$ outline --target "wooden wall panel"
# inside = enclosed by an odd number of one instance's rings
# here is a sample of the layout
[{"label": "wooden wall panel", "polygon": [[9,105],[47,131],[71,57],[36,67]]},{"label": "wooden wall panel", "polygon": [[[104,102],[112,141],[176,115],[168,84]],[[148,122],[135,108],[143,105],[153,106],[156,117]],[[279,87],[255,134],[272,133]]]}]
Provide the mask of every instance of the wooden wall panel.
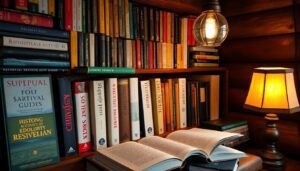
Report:
[{"label": "wooden wall panel", "polygon": [[284,8],[276,10],[266,11],[253,14],[250,14],[233,17],[228,18],[229,28],[229,32],[228,39],[230,39],[250,37],[265,36],[282,34],[293,33],[294,31],[294,16],[292,7],[287,7],[289,8]]},{"label": "wooden wall panel", "polygon": [[293,0],[221,0],[220,3],[221,3],[222,13],[226,16],[233,16],[243,14],[251,13],[268,10],[272,9],[276,9],[284,7],[290,6],[293,4]]},{"label": "wooden wall panel", "polygon": [[[279,120],[278,123],[278,128],[280,133],[280,137],[277,144],[280,152],[281,152],[285,155],[291,156],[292,157],[299,158],[300,156],[300,152],[299,154],[300,148],[300,138],[299,134],[298,123],[284,120]],[[264,115],[252,115],[240,113],[230,113],[228,116],[232,118],[243,119],[248,121],[249,125],[250,136],[251,140],[257,147],[261,148],[263,145],[263,140],[262,131],[265,127]]]},{"label": "wooden wall panel", "polygon": [[229,110],[232,112],[247,112],[247,110],[243,108],[244,103],[246,99],[248,91],[248,88],[229,88],[229,94],[228,92],[229,98],[228,97],[229,105]]},{"label": "wooden wall panel", "polygon": [[176,11],[177,13],[186,14],[192,14],[199,15],[202,11],[202,5],[204,0],[164,0],[132,0],[135,2],[139,3],[156,7],[161,8],[167,9],[172,11]]},{"label": "wooden wall panel", "polygon": [[247,39],[226,40],[224,44],[220,47],[221,61],[224,62],[254,62],[258,61],[263,62],[291,62],[295,61],[295,34],[286,34],[284,35],[272,36]]},{"label": "wooden wall panel", "polygon": [[295,17],[295,26],[296,32],[300,32],[300,1],[299,4],[295,6],[295,15],[294,13]]}]

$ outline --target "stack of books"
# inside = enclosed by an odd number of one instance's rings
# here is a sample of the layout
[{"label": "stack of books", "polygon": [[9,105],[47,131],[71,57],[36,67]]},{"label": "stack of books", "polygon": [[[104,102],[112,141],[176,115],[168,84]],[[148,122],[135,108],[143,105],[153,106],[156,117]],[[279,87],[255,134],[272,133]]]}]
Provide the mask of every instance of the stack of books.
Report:
[{"label": "stack of books", "polygon": [[195,46],[194,47],[190,47],[189,51],[190,57],[190,67],[210,67],[219,66],[219,58],[218,49],[209,47]]},{"label": "stack of books", "polygon": [[202,127],[205,128],[215,130],[230,132],[235,133],[239,133],[244,135],[236,139],[227,141],[224,142],[224,145],[231,147],[233,147],[248,141],[249,140],[248,123],[246,120],[240,120],[224,118],[222,119],[207,121],[202,123]]},{"label": "stack of books", "polygon": [[99,165],[99,168],[110,170],[167,170],[190,167],[188,163],[208,164],[219,165],[215,163],[227,161],[227,162],[236,161],[235,165],[239,158],[246,157],[246,154],[240,151],[219,144],[229,139],[233,139],[240,136],[239,134],[224,132],[210,130],[197,128],[194,128],[189,130],[181,130],[170,133],[166,138],[156,136],[152,136],[140,139],[138,142],[128,142],[113,146],[109,148],[98,149],[96,155],[92,158],[91,158],[87,164],[87,170],[91,170],[95,169],[95,165]]},{"label": "stack of books", "polygon": [[26,71],[39,72],[43,71],[48,72],[67,71],[70,66],[70,62],[68,45],[69,41],[69,32],[45,28],[33,26],[9,23],[4,22],[0,22],[0,37],[1,41],[0,48],[0,71],[17,72],[22,72]]}]

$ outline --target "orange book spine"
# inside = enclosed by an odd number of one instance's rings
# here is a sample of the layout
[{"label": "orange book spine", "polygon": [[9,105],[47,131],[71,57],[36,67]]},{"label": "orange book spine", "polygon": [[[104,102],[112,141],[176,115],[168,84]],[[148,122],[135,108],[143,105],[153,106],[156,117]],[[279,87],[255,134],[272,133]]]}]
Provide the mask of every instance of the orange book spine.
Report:
[{"label": "orange book spine", "polygon": [[165,133],[167,130],[168,132],[167,127],[167,122],[166,109],[166,105],[165,90],[165,83],[161,83],[161,87],[162,99],[163,115],[163,125]]},{"label": "orange book spine", "polygon": [[75,31],[71,31],[71,53],[70,51],[71,55],[71,67],[72,69],[76,67],[78,67],[78,39],[77,32]]},{"label": "orange book spine", "polygon": [[170,92],[169,88],[170,88],[168,80],[164,85],[165,85],[165,104],[166,120],[166,129],[168,132],[172,130],[171,127],[171,120],[170,105]]},{"label": "orange book spine", "polygon": [[105,34],[105,0],[99,0],[98,3],[98,14],[99,16],[98,15],[99,31],[100,33]]}]

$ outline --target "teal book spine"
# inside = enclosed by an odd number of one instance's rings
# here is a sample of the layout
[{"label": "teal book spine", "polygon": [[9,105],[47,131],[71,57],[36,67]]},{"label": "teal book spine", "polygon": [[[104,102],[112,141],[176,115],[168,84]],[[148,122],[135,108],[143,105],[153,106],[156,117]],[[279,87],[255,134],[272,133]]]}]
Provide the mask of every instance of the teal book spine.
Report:
[{"label": "teal book spine", "polygon": [[5,137],[7,145],[7,152],[9,167],[12,170],[29,170],[59,162],[59,155],[55,117],[55,113],[53,105],[52,87],[51,76],[49,75],[23,76],[11,75],[1,76],[1,89],[3,112],[4,125],[6,135]]},{"label": "teal book spine", "polygon": [[74,72],[78,73],[93,74],[133,74],[135,73],[135,69],[131,68],[114,67],[79,67],[74,70]]},{"label": "teal book spine", "polygon": [[135,39],[134,34],[134,21],[133,12],[134,12],[133,9],[134,11],[133,7],[133,3],[131,2],[129,2],[129,15],[130,29],[130,39]]}]

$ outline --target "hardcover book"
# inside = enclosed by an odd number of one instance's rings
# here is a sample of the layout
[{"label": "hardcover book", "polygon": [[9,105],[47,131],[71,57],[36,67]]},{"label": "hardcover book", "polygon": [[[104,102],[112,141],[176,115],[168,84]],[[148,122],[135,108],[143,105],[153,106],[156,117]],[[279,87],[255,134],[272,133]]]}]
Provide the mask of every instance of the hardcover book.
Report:
[{"label": "hardcover book", "polygon": [[53,105],[52,89],[51,76],[47,75],[29,76],[5,75],[0,78],[1,86],[0,86],[2,97],[2,119],[5,131],[6,145],[7,149],[8,163],[10,170],[28,170],[59,162],[59,157],[56,126],[55,117],[55,113]]},{"label": "hardcover book", "polygon": [[220,145],[226,140],[236,138],[240,136],[239,134],[224,132],[195,128],[188,130],[181,130],[171,133],[165,138],[154,136],[143,138],[137,142],[128,142],[117,145],[110,148],[103,149],[99,149],[94,159],[98,164],[109,170],[148,170],[146,171],[155,170],[169,170],[177,168],[183,168],[186,162],[192,159],[197,159],[204,162],[211,162],[226,161],[246,157],[246,154],[240,151]]}]

